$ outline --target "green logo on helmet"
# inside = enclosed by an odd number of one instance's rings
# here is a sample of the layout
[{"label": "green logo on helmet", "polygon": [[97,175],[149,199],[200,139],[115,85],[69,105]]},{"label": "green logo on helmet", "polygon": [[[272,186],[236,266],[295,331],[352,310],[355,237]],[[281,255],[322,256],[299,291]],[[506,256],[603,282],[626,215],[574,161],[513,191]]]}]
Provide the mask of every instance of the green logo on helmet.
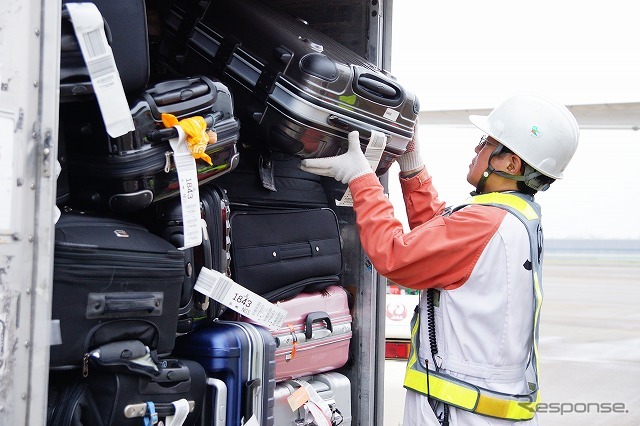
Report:
[{"label": "green logo on helmet", "polygon": [[534,126],[531,127],[530,133],[532,137],[537,138],[543,135],[542,134],[541,130],[538,127],[534,125]]}]

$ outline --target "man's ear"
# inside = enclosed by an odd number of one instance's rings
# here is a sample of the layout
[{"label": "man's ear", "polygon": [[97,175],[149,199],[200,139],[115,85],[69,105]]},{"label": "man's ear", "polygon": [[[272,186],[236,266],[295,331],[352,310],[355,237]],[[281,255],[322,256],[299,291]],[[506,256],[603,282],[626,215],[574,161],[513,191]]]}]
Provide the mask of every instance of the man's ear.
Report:
[{"label": "man's ear", "polygon": [[508,159],[508,163],[506,168],[506,172],[513,175],[521,175],[523,171],[523,163],[521,159],[518,155],[513,154],[509,154],[507,158]]}]

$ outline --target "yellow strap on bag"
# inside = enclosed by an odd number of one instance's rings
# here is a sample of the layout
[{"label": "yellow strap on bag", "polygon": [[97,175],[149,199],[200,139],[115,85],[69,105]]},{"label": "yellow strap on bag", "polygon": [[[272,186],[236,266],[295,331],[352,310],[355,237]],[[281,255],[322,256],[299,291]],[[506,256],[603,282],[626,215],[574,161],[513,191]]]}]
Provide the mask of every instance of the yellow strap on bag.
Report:
[{"label": "yellow strap on bag", "polygon": [[217,135],[211,131],[207,131],[207,125],[203,117],[197,116],[186,118],[178,121],[176,117],[171,114],[163,113],[161,117],[164,126],[168,128],[171,127],[180,126],[186,135],[186,143],[194,158],[203,160],[212,166],[212,161],[209,155],[205,153],[206,148],[208,144],[214,144],[217,140]]}]

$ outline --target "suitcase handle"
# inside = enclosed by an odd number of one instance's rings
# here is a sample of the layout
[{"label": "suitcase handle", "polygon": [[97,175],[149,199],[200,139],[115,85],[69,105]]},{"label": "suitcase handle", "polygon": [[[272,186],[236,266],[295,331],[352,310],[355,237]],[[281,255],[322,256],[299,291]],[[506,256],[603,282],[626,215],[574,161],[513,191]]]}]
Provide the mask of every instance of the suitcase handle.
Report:
[{"label": "suitcase handle", "polygon": [[385,76],[370,72],[362,67],[354,66],[353,91],[366,99],[370,99],[391,107],[399,107],[406,98],[401,86],[390,80]]},{"label": "suitcase handle", "polygon": [[105,317],[120,317],[124,315],[131,316],[162,316],[164,295],[162,292],[139,293],[123,292],[117,293],[89,293],[87,300],[86,318],[91,319]]},{"label": "suitcase handle", "polygon": [[[207,229],[207,225],[205,220],[201,218],[202,234],[203,262],[203,267],[213,270],[213,250],[212,246]],[[194,291],[193,296],[196,309],[205,311],[208,309],[210,301],[209,302],[209,297],[201,293]]]},{"label": "suitcase handle", "polygon": [[179,89],[152,96],[158,106],[170,105],[190,99],[195,97],[199,97],[209,92],[210,88],[207,84],[195,84],[188,87]]},{"label": "suitcase handle", "polygon": [[[342,118],[336,115],[331,115],[327,118],[327,122],[331,125],[342,129],[348,133],[354,130],[358,131],[361,138],[364,137],[368,139],[371,135],[373,129],[368,127],[363,126],[358,123]],[[375,129],[382,132],[388,140],[390,136],[387,132],[385,132],[380,129]]]},{"label": "suitcase handle", "polygon": [[191,373],[188,366],[180,362],[175,362],[171,360],[165,360],[161,373],[156,377],[153,378],[152,381],[157,383],[170,382],[170,383],[190,381],[191,377]]},{"label": "suitcase handle", "polygon": [[316,311],[308,314],[306,318],[305,332],[305,336],[307,340],[311,340],[313,332],[312,327],[313,327],[313,323],[318,322],[325,322],[329,331],[333,333],[333,328],[329,316],[326,312],[322,311]]},{"label": "suitcase handle", "polygon": [[254,402],[254,396],[257,388],[262,385],[261,379],[257,378],[246,382],[244,391],[245,391],[244,397],[245,401],[243,412],[244,421],[246,422],[253,416],[255,411]]},{"label": "suitcase handle", "polygon": [[363,75],[358,78],[357,82],[358,86],[379,97],[386,99],[392,99],[397,97],[398,92],[396,88],[383,82],[380,80],[372,77],[372,76]]}]

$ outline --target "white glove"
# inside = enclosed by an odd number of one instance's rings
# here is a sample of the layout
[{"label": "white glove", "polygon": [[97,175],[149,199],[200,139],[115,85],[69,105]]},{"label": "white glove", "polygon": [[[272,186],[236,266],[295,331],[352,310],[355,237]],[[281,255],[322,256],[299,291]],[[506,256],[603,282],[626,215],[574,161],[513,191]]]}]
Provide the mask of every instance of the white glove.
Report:
[{"label": "white glove", "polygon": [[397,160],[400,167],[401,171],[407,173],[416,172],[423,168],[424,162],[420,153],[420,147],[418,139],[418,127],[417,122],[414,131],[414,136],[407,146],[405,151]]},{"label": "white glove", "polygon": [[356,178],[373,171],[360,146],[359,134],[358,131],[351,131],[348,136],[348,151],[342,155],[331,157],[308,159],[301,160],[300,168],[304,171],[318,175],[332,177],[341,182],[347,184]]}]

